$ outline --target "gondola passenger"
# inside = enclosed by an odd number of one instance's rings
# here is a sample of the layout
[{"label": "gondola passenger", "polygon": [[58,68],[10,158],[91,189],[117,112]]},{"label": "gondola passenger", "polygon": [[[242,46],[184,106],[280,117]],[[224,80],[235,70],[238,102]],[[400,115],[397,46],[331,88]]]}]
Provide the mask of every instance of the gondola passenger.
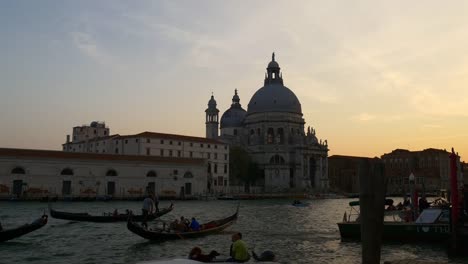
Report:
[{"label": "gondola passenger", "polygon": [[190,230],[195,231],[200,231],[200,225],[196,219],[193,216],[191,220],[190,227],[189,225]]}]

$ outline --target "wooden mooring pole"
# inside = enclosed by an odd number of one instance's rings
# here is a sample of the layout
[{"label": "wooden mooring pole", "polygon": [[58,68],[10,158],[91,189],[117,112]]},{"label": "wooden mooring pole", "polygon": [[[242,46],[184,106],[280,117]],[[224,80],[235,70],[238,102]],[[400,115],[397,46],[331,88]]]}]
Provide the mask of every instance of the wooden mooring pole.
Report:
[{"label": "wooden mooring pole", "polygon": [[380,263],[380,258],[383,227],[383,222],[385,199],[384,168],[383,163],[380,159],[374,158],[376,159],[363,159],[359,165],[360,195],[360,208],[362,255],[362,264],[376,264]]}]

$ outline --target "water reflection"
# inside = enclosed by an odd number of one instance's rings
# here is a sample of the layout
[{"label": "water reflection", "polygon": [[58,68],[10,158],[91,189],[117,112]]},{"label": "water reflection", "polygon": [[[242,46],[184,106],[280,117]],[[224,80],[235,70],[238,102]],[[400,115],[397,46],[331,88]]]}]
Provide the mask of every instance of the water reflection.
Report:
[{"label": "water reflection", "polygon": [[[356,242],[341,242],[336,222],[341,220],[350,200],[343,199],[319,200],[307,201],[312,205],[308,207],[294,207],[289,200],[272,200],[242,201],[237,222],[223,233],[199,238],[153,243],[135,235],[126,229],[126,223],[93,223],[73,222],[50,218],[47,226],[35,232],[16,240],[0,244],[1,262],[10,263],[131,263],[159,259],[186,258],[192,247],[199,246],[206,252],[215,250],[222,254],[221,259],[228,256],[231,242],[231,235],[235,232],[242,232],[250,249],[259,252],[270,250],[274,251],[280,263],[360,263],[360,244]],[[229,216],[234,212],[237,206],[237,201],[175,201],[175,210],[161,218],[166,221],[171,221],[182,216],[189,218],[195,216],[200,223]],[[444,245],[401,245],[396,243],[390,244],[386,243],[382,250],[382,260],[413,258],[448,261]],[[30,222],[40,215],[46,205],[34,202],[0,202],[3,216],[0,220],[4,227],[16,226],[20,223]],[[53,207],[59,210],[99,214],[115,210],[124,211],[129,208],[135,212],[141,209],[141,202],[56,202]],[[160,207],[169,206],[170,202],[161,202]]]}]

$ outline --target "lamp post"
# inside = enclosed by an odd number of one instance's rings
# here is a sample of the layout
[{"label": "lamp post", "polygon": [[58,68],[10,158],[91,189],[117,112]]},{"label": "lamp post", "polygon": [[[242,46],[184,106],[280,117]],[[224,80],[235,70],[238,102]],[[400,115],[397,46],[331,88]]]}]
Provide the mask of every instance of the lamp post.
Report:
[{"label": "lamp post", "polygon": [[417,202],[415,200],[415,177],[413,173],[412,172],[409,176],[410,193],[411,197],[411,205],[413,217],[416,217],[416,212],[417,208],[415,206]]}]

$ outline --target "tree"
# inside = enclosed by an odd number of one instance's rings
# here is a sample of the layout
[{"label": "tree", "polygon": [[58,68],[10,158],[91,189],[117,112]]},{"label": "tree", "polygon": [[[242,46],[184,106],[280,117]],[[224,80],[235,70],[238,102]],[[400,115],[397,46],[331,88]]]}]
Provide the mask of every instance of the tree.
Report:
[{"label": "tree", "polygon": [[250,193],[250,186],[256,182],[263,177],[263,172],[258,165],[258,164],[253,161],[245,149],[237,146],[230,147],[230,171],[231,183],[237,185],[244,185],[245,191]]}]

